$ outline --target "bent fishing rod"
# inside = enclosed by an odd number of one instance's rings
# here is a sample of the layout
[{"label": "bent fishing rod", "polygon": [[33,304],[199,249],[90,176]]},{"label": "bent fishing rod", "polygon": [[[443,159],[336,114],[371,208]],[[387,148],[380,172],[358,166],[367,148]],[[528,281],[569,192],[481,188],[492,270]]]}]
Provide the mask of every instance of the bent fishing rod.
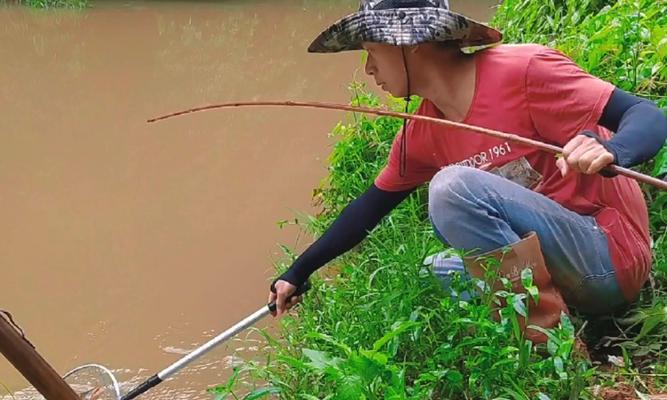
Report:
[{"label": "bent fishing rod", "polygon": [[[258,106],[270,106],[291,107],[325,109],[346,111],[367,114],[392,117],[425,122],[467,130],[525,145],[558,155],[562,155],[563,151],[561,147],[545,143],[513,134],[448,120],[425,116],[365,107],[359,107],[333,103],[321,102],[277,101],[248,101],[244,102],[232,102],[203,106],[180,111],[148,119],[147,123],[151,123],[187,114],[226,108]],[[608,165],[602,171],[618,174],[628,177],[663,190],[667,190],[667,182],[617,165]]]}]

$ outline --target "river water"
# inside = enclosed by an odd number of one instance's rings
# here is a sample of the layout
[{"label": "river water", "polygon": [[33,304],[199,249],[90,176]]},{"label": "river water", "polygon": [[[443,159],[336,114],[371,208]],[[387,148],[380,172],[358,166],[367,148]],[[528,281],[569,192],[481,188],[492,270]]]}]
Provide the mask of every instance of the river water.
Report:
[{"label": "river water", "polygon": [[[347,102],[347,86],[355,74],[364,81],[360,52],[309,56],[306,45],[328,24],[357,7],[355,0],[233,0],[216,2],[96,2],[84,11],[59,10],[43,11],[14,6],[0,6],[0,260],[0,307],[11,311],[43,356],[61,373],[91,361],[111,367],[121,380],[135,382],[151,375],[264,304],[274,261],[281,259],[280,243],[301,248],[308,242],[293,225],[280,230],[277,221],[294,218],[297,212],[313,212],[309,195],[326,173],[326,158],[332,143],[326,134],[345,114],[314,110],[253,109],[210,112],[149,125],[144,121],[151,116],[207,103],[237,100],[281,99]],[[155,399],[207,399],[206,388],[226,380],[235,356],[246,356],[257,342],[232,341],[145,397]],[[491,17],[493,1],[452,1],[452,8],[483,21]],[[0,382],[13,391],[26,387],[24,379],[0,356]]]}]

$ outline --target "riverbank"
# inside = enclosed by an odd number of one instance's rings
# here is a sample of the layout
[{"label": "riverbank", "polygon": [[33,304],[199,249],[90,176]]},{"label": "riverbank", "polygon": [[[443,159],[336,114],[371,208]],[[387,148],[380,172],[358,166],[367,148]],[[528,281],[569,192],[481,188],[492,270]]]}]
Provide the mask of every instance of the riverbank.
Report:
[{"label": "riverbank", "polygon": [[[665,309],[667,274],[667,193],[644,187],[650,206],[651,229],[655,241],[652,285],[630,311],[612,318],[586,321],[576,316],[553,330],[547,357],[540,356],[513,329],[512,319],[503,325],[490,320],[489,298],[471,304],[449,296],[422,263],[425,256],[442,250],[442,244],[436,240],[427,219],[425,189],[418,190],[376,228],[357,249],[335,261],[337,274],[320,274],[296,315],[282,319],[282,339],[267,337],[266,360],[247,362],[227,385],[211,390],[221,399],[233,392],[251,391],[250,399],[278,392],[281,398],[396,399],[538,398],[543,399],[594,399],[619,394],[626,396],[661,391],[667,367],[662,341],[667,329]],[[542,43],[562,50],[588,71],[626,90],[655,100],[664,110],[667,105],[667,3],[644,0],[596,1],[581,2],[553,0],[545,2],[508,0],[500,7],[493,24],[505,32],[505,43]],[[350,201],[364,191],[384,164],[400,120],[353,115],[335,127],[331,134],[339,140],[330,156],[329,174],[314,196],[322,208],[322,214],[305,219],[304,227],[318,236]],[[575,333],[582,335],[591,346],[597,365],[577,358],[572,351]],[[640,169],[657,177],[667,173],[667,153],[664,149],[657,158]],[[353,105],[378,106],[382,101],[353,83]],[[388,100],[388,107],[401,111],[403,105],[401,100]],[[460,292],[466,288],[458,281],[453,287]],[[277,269],[286,269],[293,254]]]}]

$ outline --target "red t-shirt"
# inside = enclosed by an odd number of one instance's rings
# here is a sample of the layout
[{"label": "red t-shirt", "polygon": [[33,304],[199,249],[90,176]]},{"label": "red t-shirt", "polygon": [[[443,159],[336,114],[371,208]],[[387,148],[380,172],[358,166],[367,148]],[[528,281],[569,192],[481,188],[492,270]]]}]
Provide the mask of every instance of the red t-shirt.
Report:
[{"label": "red t-shirt", "polygon": [[[397,191],[413,188],[430,180],[440,169],[453,164],[485,168],[555,200],[568,209],[583,215],[593,215],[607,236],[612,259],[620,285],[626,299],[634,301],[650,270],[651,258],[647,208],[640,188],[634,180],[621,176],[612,178],[572,173],[563,178],[556,166],[554,155],[529,147],[465,130],[411,120],[407,125],[407,170],[404,177],[399,176],[399,140],[402,132],[396,136],[387,165],[375,180],[376,186],[385,191]],[[474,97],[464,123],[501,131],[561,146],[582,131],[588,129],[607,139],[612,133],[597,124],[615,86],[585,72],[560,52],[538,45],[501,45],[476,54],[476,87]],[[424,99],[416,114],[441,118],[445,116],[429,101]]]}]

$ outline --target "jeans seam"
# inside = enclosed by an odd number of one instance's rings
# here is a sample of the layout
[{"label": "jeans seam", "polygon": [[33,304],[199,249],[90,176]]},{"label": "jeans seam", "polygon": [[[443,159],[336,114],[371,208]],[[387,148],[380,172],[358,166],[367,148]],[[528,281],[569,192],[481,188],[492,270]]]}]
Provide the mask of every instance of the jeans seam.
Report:
[{"label": "jeans seam", "polygon": [[[617,275],[615,270],[614,270],[604,274],[594,274],[588,275],[582,279],[580,283],[577,287],[574,292],[578,303],[586,303],[584,298],[582,298],[581,289],[585,283],[596,280],[595,278],[603,278],[614,277]],[[620,302],[610,307],[610,309],[614,309],[618,307],[619,304],[625,304],[626,302],[621,292],[620,294]],[[618,286],[618,282],[616,278],[616,283]],[[578,305],[574,305],[575,309]]]},{"label": "jeans seam", "polygon": [[610,276],[616,275],[616,272],[613,270],[602,274],[589,274],[583,277],[582,278],[582,282],[585,281],[589,281],[606,278]]},{"label": "jeans seam", "polygon": [[[552,213],[547,211],[542,208],[539,208],[540,213],[547,214],[551,217],[567,218],[567,220],[581,228],[585,228],[596,232],[600,232],[600,228],[597,226],[597,222],[593,228],[582,223],[576,219],[572,218],[568,215],[560,216],[562,215],[556,216]],[[493,197],[498,204],[502,204],[503,201],[512,201],[524,207],[531,208],[538,211],[538,208],[531,207],[530,205],[515,198],[503,198],[499,196],[495,193],[489,193],[487,192],[489,196]],[[507,221],[509,219],[505,213],[505,210],[501,210]],[[566,208],[561,205],[566,211],[573,212]],[[579,215],[582,217],[588,217],[590,216],[584,215]],[[543,194],[537,193],[536,194],[544,196]],[[550,199],[547,197],[550,200],[556,202]]]},{"label": "jeans seam", "polygon": [[601,281],[605,278],[616,275],[616,271],[610,271],[604,274],[590,274],[583,277],[580,282],[577,286],[574,291],[578,301],[582,299],[580,299],[581,294],[580,293],[583,286],[588,282],[593,282],[597,280]]}]

